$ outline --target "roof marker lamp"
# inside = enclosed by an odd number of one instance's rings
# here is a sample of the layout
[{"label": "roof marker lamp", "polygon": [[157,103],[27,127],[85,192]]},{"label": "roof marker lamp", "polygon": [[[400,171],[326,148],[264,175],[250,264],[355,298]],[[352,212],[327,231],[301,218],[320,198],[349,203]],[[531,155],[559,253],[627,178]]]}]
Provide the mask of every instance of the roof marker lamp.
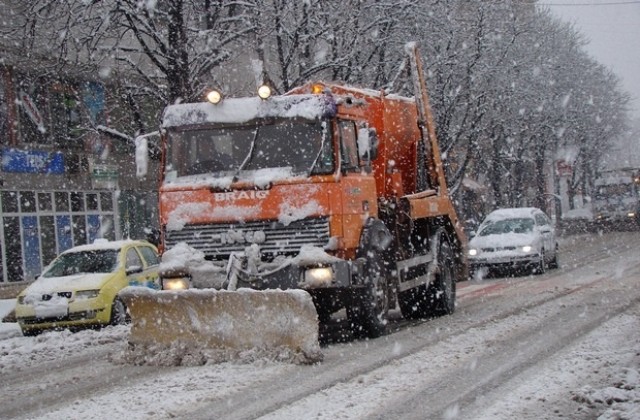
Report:
[{"label": "roof marker lamp", "polygon": [[262,99],[264,100],[268,99],[271,95],[272,94],[271,89],[269,86],[265,85],[261,85],[258,89],[258,96]]},{"label": "roof marker lamp", "polygon": [[217,104],[221,102],[222,98],[222,94],[218,91],[217,90],[213,90],[208,93],[206,97],[209,102],[213,104]]}]

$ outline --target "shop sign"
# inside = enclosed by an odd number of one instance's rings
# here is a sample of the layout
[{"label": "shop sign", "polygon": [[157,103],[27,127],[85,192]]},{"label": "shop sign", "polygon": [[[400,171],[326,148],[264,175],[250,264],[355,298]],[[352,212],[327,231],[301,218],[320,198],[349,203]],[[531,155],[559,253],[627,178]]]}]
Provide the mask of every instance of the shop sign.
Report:
[{"label": "shop sign", "polygon": [[43,119],[33,100],[31,98],[27,93],[21,90],[19,93],[19,103],[27,115],[31,120],[38,128],[39,132],[45,133],[45,129]]},{"label": "shop sign", "polygon": [[36,151],[12,149],[3,147],[2,152],[1,167],[3,172],[24,173],[59,174],[64,174],[64,155],[60,152],[54,152]]},{"label": "shop sign", "polygon": [[564,177],[568,177],[572,176],[573,172],[573,167],[570,162],[568,162],[564,160],[557,160],[556,163],[556,172],[558,176]]},{"label": "shop sign", "polygon": [[93,188],[98,189],[114,189],[117,187],[118,177],[118,165],[100,164],[93,164],[92,169],[92,184]]}]

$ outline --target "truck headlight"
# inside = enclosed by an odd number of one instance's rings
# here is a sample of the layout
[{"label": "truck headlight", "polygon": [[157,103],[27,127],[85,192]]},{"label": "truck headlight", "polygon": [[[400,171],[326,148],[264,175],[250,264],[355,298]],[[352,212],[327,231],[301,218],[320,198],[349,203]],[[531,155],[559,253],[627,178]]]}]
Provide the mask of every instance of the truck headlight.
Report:
[{"label": "truck headlight", "polygon": [[208,101],[213,104],[217,104],[221,102],[222,98],[222,93],[216,90],[212,90],[206,96]]},{"label": "truck headlight", "polygon": [[311,285],[330,285],[333,280],[334,276],[333,271],[330,267],[317,267],[315,268],[311,268],[306,270],[304,279],[306,284]]},{"label": "truck headlight", "polygon": [[183,290],[189,288],[189,278],[180,277],[178,278],[162,278],[162,290]]},{"label": "truck headlight", "polygon": [[262,99],[268,99],[271,95],[271,88],[267,85],[261,85],[258,89],[258,96]]},{"label": "truck headlight", "polygon": [[628,212],[627,215],[629,218],[634,218],[636,214],[634,213],[636,212]]},{"label": "truck headlight", "polygon": [[471,256],[476,256],[478,253],[477,249],[473,248],[471,248],[470,250],[469,248],[468,255]]},{"label": "truck headlight", "polygon": [[521,248],[523,252],[527,253],[531,252],[532,248],[532,246],[528,245],[526,245]]}]

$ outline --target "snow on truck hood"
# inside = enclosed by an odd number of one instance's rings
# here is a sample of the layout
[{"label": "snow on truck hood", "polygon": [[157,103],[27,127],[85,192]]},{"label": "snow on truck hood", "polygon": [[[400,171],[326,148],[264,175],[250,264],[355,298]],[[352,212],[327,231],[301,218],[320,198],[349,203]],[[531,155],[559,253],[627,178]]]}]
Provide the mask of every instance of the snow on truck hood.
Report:
[{"label": "snow on truck hood", "polygon": [[34,295],[49,294],[53,292],[88,290],[100,289],[107,279],[115,273],[80,273],[74,275],[58,277],[40,277],[33,283],[25,289],[23,295]]},{"label": "snow on truck hood", "polygon": [[336,103],[329,95],[306,95],[278,96],[263,100],[257,97],[245,98],[229,98],[216,105],[207,102],[178,104],[166,107],[163,116],[163,128],[213,123],[243,123],[259,118],[294,118],[317,119],[331,117],[336,114]]}]

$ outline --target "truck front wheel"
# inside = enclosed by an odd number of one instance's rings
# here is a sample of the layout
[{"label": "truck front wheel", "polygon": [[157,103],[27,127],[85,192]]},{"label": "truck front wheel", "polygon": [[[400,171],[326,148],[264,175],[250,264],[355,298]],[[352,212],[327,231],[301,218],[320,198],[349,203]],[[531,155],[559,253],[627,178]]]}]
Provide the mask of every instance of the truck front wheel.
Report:
[{"label": "truck front wheel", "polygon": [[352,332],[357,337],[364,337],[375,338],[384,334],[388,320],[389,303],[387,274],[384,262],[381,256],[377,255],[370,256],[365,266],[364,274],[367,282],[367,286],[362,295],[355,298],[351,304],[347,306],[347,313]]}]

